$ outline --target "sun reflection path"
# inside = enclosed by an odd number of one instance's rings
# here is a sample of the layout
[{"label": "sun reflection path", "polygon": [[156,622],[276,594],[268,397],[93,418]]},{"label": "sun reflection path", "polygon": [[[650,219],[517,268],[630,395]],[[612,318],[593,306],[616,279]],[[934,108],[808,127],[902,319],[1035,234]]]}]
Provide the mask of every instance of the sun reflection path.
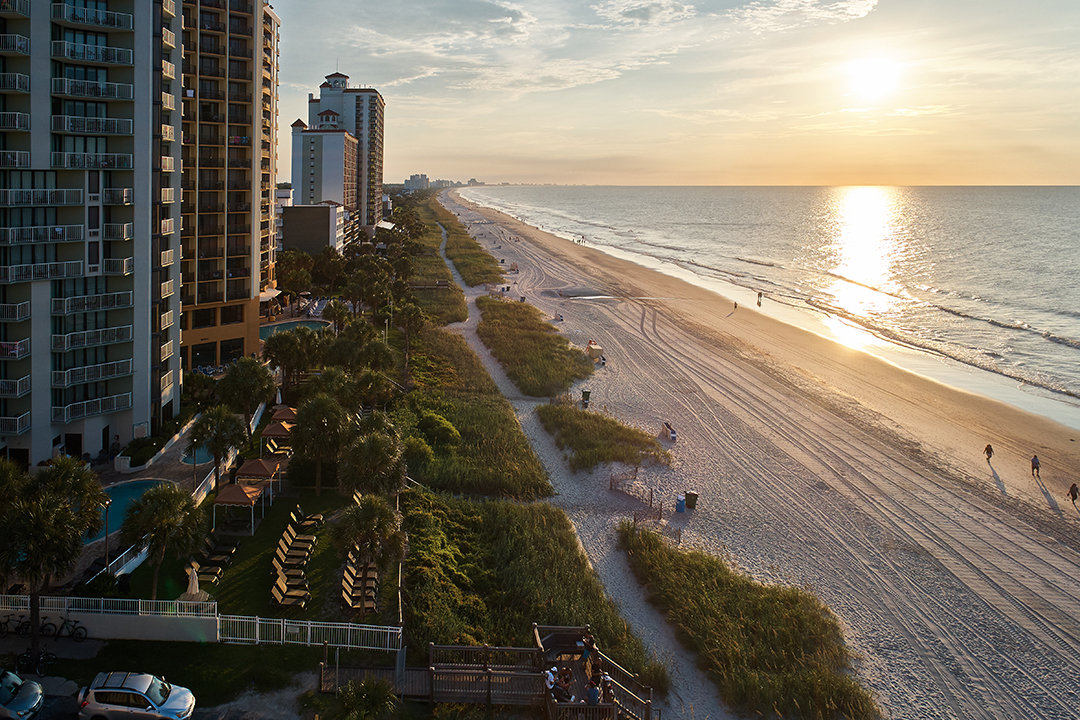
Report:
[{"label": "sun reflection path", "polygon": [[885,187],[851,187],[841,189],[835,225],[839,227],[832,254],[838,261],[829,271],[835,277],[825,291],[832,296],[832,303],[849,322],[831,316],[826,323],[842,343],[855,348],[864,347],[874,342],[874,335],[858,330],[856,323],[861,320],[889,314],[897,309],[897,299],[890,294],[898,288],[894,280],[894,267],[905,251],[895,232],[896,225],[897,189]]}]

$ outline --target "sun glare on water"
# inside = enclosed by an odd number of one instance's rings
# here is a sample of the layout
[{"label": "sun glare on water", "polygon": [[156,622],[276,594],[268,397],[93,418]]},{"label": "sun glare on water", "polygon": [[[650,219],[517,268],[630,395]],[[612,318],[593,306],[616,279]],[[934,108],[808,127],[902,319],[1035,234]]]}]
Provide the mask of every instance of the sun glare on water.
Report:
[{"label": "sun glare on water", "polygon": [[898,87],[902,68],[898,62],[883,58],[864,58],[851,61],[847,64],[846,68],[851,84],[851,91],[860,97],[868,99],[880,99],[892,94]]}]

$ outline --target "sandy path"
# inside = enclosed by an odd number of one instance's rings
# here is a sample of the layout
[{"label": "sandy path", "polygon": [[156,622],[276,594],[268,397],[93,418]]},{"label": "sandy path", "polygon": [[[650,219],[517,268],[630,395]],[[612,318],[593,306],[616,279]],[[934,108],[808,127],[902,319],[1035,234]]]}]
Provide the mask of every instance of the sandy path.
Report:
[{"label": "sandy path", "polygon": [[[860,656],[859,677],[877,695],[889,718],[1076,718],[1080,655],[1080,525],[1076,511],[1061,497],[1080,465],[1070,430],[984,399],[958,393],[779,323],[695,288],[547,235],[485,209],[484,217],[449,199],[443,202],[469,222],[481,245],[521,271],[507,276],[515,299],[520,295],[545,312],[566,317],[558,326],[580,348],[591,338],[603,345],[609,364],[580,386],[592,390],[593,407],[653,432],[668,420],[680,431],[673,469],[647,472],[641,482],[672,500],[679,490],[694,489],[702,495],[696,512],[668,516],[669,523],[683,527],[683,543],[723,554],[758,579],[810,586],[841,618],[848,641]],[[639,505],[607,488],[607,472],[572,475],[531,411],[536,400],[522,398],[475,336],[475,307],[460,328],[516,409],[559,494],[555,502],[567,511],[604,582],[638,632],[672,666],[676,690],[664,714],[724,717],[719,700],[638,589],[614,543],[613,525]],[[1044,458],[1044,481],[1028,479],[1026,460],[1032,447]],[[977,455],[988,438],[999,450],[991,467]]]}]

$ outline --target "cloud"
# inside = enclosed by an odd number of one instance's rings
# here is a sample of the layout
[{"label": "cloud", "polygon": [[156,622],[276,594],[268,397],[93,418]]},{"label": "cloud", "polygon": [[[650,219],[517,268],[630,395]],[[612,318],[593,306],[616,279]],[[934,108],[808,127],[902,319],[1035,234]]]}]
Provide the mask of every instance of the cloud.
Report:
[{"label": "cloud", "polygon": [[622,26],[637,28],[645,26],[659,26],[691,19],[696,15],[694,6],[672,0],[605,0],[591,7],[600,18]]},{"label": "cloud", "polygon": [[831,2],[824,0],[754,0],[743,7],[730,11],[727,16],[742,28],[758,33],[775,33],[813,24],[856,20],[865,17],[876,7],[878,0],[835,0]]}]

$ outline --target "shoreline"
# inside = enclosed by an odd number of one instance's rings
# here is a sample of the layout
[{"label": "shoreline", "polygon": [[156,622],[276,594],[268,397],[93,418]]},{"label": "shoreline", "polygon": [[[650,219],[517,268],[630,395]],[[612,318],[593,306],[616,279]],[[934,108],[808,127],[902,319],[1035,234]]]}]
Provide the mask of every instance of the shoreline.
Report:
[{"label": "shoreline", "polygon": [[[1080,635],[1074,632],[1080,599],[1080,512],[1063,497],[1080,470],[1079,432],[996,400],[943,385],[731,301],[708,290],[533,228],[499,212],[455,198],[454,204],[482,248],[518,271],[503,282],[536,307],[578,348],[595,339],[605,348],[608,364],[570,391],[591,390],[591,408],[654,433],[668,420],[679,430],[672,468],[643,468],[638,481],[665,500],[664,523],[682,531],[682,545],[718,555],[757,580],[808,587],[836,614],[859,661],[854,671],[891,718],[1069,717],[1070,679],[1080,674]],[[476,338],[469,339],[512,404],[548,471],[557,493],[552,502],[567,511],[597,572],[638,633],[674,665],[675,694],[665,709],[681,717],[726,715],[645,599],[614,539],[614,527],[639,507],[631,498],[608,489],[607,469],[573,474],[534,416],[539,399],[520,396]],[[671,513],[674,494],[690,489],[700,493],[696,511]],[[1032,478],[1028,461],[1036,452],[1046,478]],[[990,463],[981,452],[989,441],[997,451]]]},{"label": "shoreline", "polygon": [[[1004,372],[966,362],[917,345],[913,346],[879,335],[853,321],[801,301],[770,298],[766,290],[764,303],[759,312],[837,343],[848,345],[907,371],[959,390],[982,395],[1080,431],[1080,396],[1032,383]],[[749,308],[754,305],[756,289],[734,281],[705,276],[674,262],[605,245],[588,246],[608,256],[633,263],[641,268],[681,280]],[[579,244],[575,238],[542,229],[505,211],[463,199],[455,188],[455,195],[463,202],[471,203],[575,245]]]}]

